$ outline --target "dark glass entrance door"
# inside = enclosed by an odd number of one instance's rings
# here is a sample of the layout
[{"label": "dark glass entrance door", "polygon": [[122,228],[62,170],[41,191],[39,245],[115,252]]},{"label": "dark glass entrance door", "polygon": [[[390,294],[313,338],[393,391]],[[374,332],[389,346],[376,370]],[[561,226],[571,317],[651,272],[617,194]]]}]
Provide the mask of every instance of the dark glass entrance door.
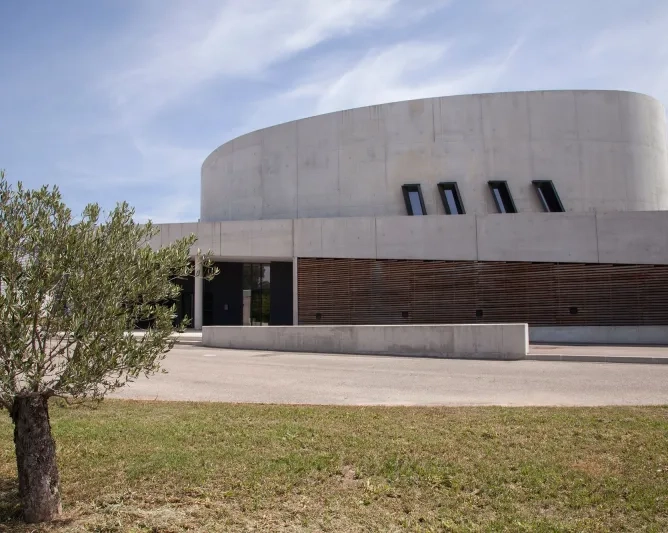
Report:
[{"label": "dark glass entrance door", "polygon": [[270,321],[271,297],[271,269],[269,264],[249,263],[243,265],[243,303],[244,301],[243,322],[244,325],[269,325]]}]

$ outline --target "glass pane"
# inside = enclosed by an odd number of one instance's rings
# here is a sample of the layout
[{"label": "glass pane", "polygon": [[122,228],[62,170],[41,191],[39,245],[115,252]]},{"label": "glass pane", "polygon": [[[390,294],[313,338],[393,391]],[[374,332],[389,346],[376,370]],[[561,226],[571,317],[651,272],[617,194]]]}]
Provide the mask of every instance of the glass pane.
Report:
[{"label": "glass pane", "polygon": [[261,325],[269,325],[270,321],[270,292],[267,290],[263,290],[261,297]]},{"label": "glass pane", "polygon": [[261,311],[262,315],[261,319],[263,325],[269,325],[270,321],[270,297],[271,293],[270,288],[270,264],[263,264],[262,267],[262,307]]},{"label": "glass pane", "polygon": [[251,264],[245,263],[243,266],[242,287],[242,290],[247,290],[251,289]]},{"label": "glass pane", "polygon": [[452,189],[445,189],[445,195],[449,210],[451,214],[460,214],[455,199],[454,193]]},{"label": "glass pane", "polygon": [[506,213],[506,211],[504,203],[501,196],[500,191],[497,187],[493,187],[493,193],[495,197],[499,210],[500,213]]},{"label": "glass pane", "polygon": [[421,205],[419,192],[416,190],[411,190],[408,194],[413,216],[414,215],[423,215],[423,213]]},{"label": "glass pane", "polygon": [[550,211],[550,207],[549,207],[542,189],[542,185],[537,187],[538,194],[543,206],[546,211]]},{"label": "glass pane", "polygon": [[551,182],[541,184],[538,188],[538,191],[545,206],[547,211],[554,212],[562,212],[563,208],[560,203],[556,190],[554,186]]},{"label": "glass pane", "polygon": [[251,289],[261,289],[262,281],[262,264],[252,264],[252,270]]},{"label": "glass pane", "polygon": [[261,325],[262,321],[262,294],[260,290],[251,290],[251,314],[250,319],[251,325]]},{"label": "glass pane", "polygon": [[251,289],[245,289],[242,291],[243,295],[243,310],[242,323],[245,327],[251,325]]}]

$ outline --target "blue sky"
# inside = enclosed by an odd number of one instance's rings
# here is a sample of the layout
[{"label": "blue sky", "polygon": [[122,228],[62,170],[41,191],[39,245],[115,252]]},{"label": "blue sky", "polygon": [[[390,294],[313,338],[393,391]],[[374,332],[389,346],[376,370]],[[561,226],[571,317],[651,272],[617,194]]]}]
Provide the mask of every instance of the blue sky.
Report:
[{"label": "blue sky", "polygon": [[200,166],[207,154],[232,137],[263,126],[340,109],[406,99],[462,93],[543,89],[624,89],[648,93],[668,104],[668,0],[59,0],[0,0],[2,43],[0,47],[0,164],[12,181],[21,180],[31,186],[58,184],[71,207],[78,211],[88,202],[98,202],[107,210],[123,199],[136,206],[138,220],[193,221],[198,219]]}]

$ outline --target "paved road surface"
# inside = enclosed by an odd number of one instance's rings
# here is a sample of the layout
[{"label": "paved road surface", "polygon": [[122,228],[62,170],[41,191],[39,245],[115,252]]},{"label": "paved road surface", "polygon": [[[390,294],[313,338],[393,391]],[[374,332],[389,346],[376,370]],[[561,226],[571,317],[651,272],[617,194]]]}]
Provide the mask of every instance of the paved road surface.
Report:
[{"label": "paved road surface", "polygon": [[229,350],[177,345],[164,362],[169,373],[141,380],[116,393],[115,397],[145,399],[310,404],[461,405],[603,405],[668,404],[668,365],[656,365],[527,361],[507,362],[288,353]]}]

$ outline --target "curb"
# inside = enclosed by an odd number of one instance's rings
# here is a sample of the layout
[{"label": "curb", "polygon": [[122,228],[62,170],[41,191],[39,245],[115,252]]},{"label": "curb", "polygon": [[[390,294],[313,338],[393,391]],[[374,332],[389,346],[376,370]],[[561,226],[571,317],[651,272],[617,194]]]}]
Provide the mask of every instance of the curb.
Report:
[{"label": "curb", "polygon": [[613,363],[636,364],[668,364],[668,357],[631,356],[577,355],[541,354],[528,354],[525,360],[547,361],[582,362],[593,363]]}]

